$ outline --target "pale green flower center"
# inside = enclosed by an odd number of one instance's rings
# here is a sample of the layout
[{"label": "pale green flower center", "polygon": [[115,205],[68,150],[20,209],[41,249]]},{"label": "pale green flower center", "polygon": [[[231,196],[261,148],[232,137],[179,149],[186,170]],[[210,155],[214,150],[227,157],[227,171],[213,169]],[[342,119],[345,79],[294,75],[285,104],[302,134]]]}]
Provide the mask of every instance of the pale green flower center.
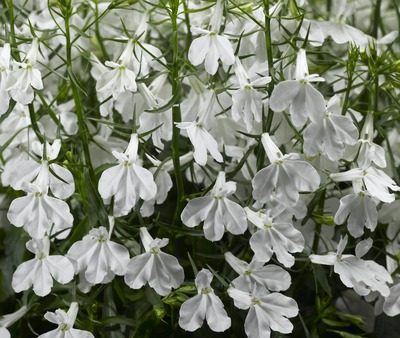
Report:
[{"label": "pale green flower center", "polygon": [[150,252],[152,253],[150,254],[157,255],[159,253],[159,249],[157,248],[151,248]]},{"label": "pale green flower center", "polygon": [[201,290],[201,294],[208,294],[212,292],[212,289],[208,287],[206,288],[204,288]]},{"label": "pale green flower center", "polygon": [[103,243],[104,243],[109,239],[104,235],[100,235],[98,238],[98,242]]}]

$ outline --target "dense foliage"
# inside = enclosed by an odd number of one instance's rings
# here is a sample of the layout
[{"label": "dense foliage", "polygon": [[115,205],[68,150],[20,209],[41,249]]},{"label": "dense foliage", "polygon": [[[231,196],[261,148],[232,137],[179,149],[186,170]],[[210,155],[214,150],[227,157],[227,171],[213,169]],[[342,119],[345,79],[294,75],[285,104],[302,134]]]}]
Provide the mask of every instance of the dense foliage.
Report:
[{"label": "dense foliage", "polygon": [[1,0],[0,5],[0,224],[0,337],[158,337],[344,337],[398,337],[400,306],[400,202],[396,198],[400,189],[400,42],[400,5],[397,0],[113,0]]}]

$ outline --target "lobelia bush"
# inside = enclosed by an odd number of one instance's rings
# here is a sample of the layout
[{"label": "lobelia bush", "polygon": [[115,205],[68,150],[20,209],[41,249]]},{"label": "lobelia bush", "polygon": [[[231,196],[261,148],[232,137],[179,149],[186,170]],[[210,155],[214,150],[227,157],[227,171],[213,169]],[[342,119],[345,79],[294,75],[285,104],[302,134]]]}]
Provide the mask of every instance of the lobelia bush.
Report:
[{"label": "lobelia bush", "polygon": [[400,215],[398,194],[400,190],[400,47],[398,36],[400,9],[397,0],[31,0],[3,0],[0,5],[0,191],[1,216],[0,239],[0,337],[82,338],[87,337],[240,337],[261,338],[290,336],[312,338],[399,337],[400,293]]}]

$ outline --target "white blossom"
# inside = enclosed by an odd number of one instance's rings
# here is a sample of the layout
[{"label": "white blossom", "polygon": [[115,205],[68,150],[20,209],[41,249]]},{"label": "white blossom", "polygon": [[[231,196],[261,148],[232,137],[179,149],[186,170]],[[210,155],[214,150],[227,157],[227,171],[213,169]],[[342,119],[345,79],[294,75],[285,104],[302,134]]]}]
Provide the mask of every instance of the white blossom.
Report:
[{"label": "white blossom", "polygon": [[287,221],[276,219],[276,221],[269,211],[265,212],[260,211],[256,212],[246,207],[245,209],[249,222],[255,225],[257,229],[249,240],[250,246],[258,260],[266,262],[269,261],[274,253],[280,263],[281,263],[286,267],[291,267],[295,262],[295,260],[291,253],[301,252],[304,248],[304,239],[299,230],[295,229],[293,225]]},{"label": "white blossom", "polygon": [[400,191],[400,188],[393,179],[388,176],[385,172],[372,166],[364,169],[358,168],[354,168],[344,172],[330,174],[330,178],[336,182],[353,181],[359,182],[356,184],[363,184],[368,193],[373,197],[381,201],[386,203],[390,203],[394,201],[395,197],[394,193],[389,192],[391,191]]},{"label": "white blossom", "polygon": [[335,96],[328,101],[325,115],[321,116],[320,120],[311,122],[304,131],[304,151],[307,155],[314,156],[320,154],[327,156],[330,160],[335,161],[339,160],[343,156],[345,149],[345,145],[353,145],[357,142],[358,132],[356,127],[350,117],[340,115],[339,97]]},{"label": "white blossom", "polygon": [[68,259],[61,255],[50,255],[50,241],[48,237],[45,237],[39,240],[32,239],[26,243],[26,246],[29,251],[35,254],[35,258],[25,262],[19,265],[14,273],[12,281],[12,286],[15,292],[19,292],[24,291],[33,286],[33,291],[39,296],[44,297],[50,293],[53,285],[53,279],[62,284],[68,283],[73,279],[74,273],[74,269],[72,264]]},{"label": "white blossom", "polygon": [[129,144],[124,153],[113,151],[113,155],[118,161],[117,165],[105,170],[102,174],[99,181],[98,188],[99,192],[105,203],[109,203],[113,196],[113,211],[115,217],[123,216],[129,213],[136,204],[139,198],[148,201],[154,198],[157,192],[157,187],[154,181],[153,174],[148,170],[142,167],[142,163],[138,156],[138,148],[139,142],[137,134],[132,134]]},{"label": "white blossom", "polygon": [[206,165],[207,161],[207,152],[218,162],[223,162],[223,158],[221,154],[218,149],[218,144],[214,137],[204,128],[202,122],[198,121],[194,121],[192,122],[181,122],[176,124],[177,127],[186,131],[191,142],[194,148],[194,151],[193,155],[195,160],[198,164],[202,166]]},{"label": "white blossom", "polygon": [[145,227],[140,227],[140,236],[145,252],[131,259],[127,267],[127,272],[125,276],[125,281],[128,286],[134,289],[139,289],[147,283],[160,295],[164,296],[170,293],[172,288],[177,288],[184,282],[184,271],[176,258],[169,254],[164,253],[160,249],[168,245],[169,239],[165,238],[161,239],[157,238],[153,239]]},{"label": "white blossom", "polygon": [[235,257],[231,252],[224,253],[225,259],[235,272],[239,274],[240,276],[233,280],[231,284],[251,284],[255,283],[263,286],[267,289],[273,291],[283,291],[288,289],[291,284],[291,278],[289,273],[279,266],[272,264],[265,265],[265,262],[258,260],[255,255],[249,264],[248,263]]},{"label": "white blossom", "polygon": [[219,297],[215,294],[211,284],[213,277],[212,273],[208,269],[203,269],[196,275],[195,283],[198,294],[195,296],[185,301],[181,306],[179,313],[179,326],[187,331],[194,331],[201,327],[205,319],[211,330],[218,332],[222,332],[228,329],[231,325],[231,321],[226,312],[223,304]]},{"label": "white blossom", "polygon": [[189,47],[188,58],[191,63],[196,66],[204,63],[205,70],[210,74],[213,75],[218,71],[218,60],[221,60],[222,64],[226,66],[234,65],[235,59],[234,52],[232,46],[227,37],[217,34],[216,32],[198,28],[192,28],[192,32],[195,34],[202,34],[201,36],[194,39]]},{"label": "white blossom", "polygon": [[235,306],[243,310],[249,310],[247,314],[244,326],[246,333],[249,338],[269,338],[271,334],[271,330],[286,334],[291,333],[293,329],[293,324],[287,319],[297,316],[298,312],[298,307],[296,301],[279,293],[270,293],[262,286],[255,284],[242,284],[237,286],[233,284],[229,287],[228,292],[229,296],[234,299]]},{"label": "white blossom", "polygon": [[32,102],[34,98],[34,93],[33,88],[39,90],[43,89],[43,84],[40,70],[36,66],[37,61],[39,54],[39,44],[37,39],[33,39],[32,42],[31,48],[27,54],[23,62],[14,62],[19,68],[11,71],[8,76],[6,89],[12,98],[19,103],[26,105]]},{"label": "white blossom", "polygon": [[[75,264],[75,273],[84,272],[84,275],[87,281],[92,284],[97,284],[102,283],[105,279],[110,280],[110,276],[118,275],[121,276],[125,274],[127,270],[127,266],[129,262],[129,250],[122,245],[110,240],[112,229],[109,233],[106,228],[102,226],[101,227],[92,229],[88,234],[84,236],[82,240],[75,242],[68,251],[67,255]],[[111,224],[113,227],[113,220],[111,220]]]},{"label": "white blossom", "polygon": [[11,336],[7,328],[12,325],[27,313],[28,309],[26,305],[25,305],[16,311],[12,313],[7,314],[0,317],[0,337],[3,338],[11,338]]},{"label": "white blossom", "polygon": [[125,91],[136,92],[137,88],[136,81],[136,73],[128,67],[133,67],[132,63],[133,55],[133,44],[131,40],[129,40],[125,49],[119,58],[118,62],[106,61],[105,64],[108,68],[101,68],[103,71],[97,80],[96,89],[104,98],[112,95],[114,99],[117,99],[119,95],[125,92]]},{"label": "white blossom", "polygon": [[253,197],[261,203],[265,203],[275,198],[289,205],[295,205],[299,198],[299,192],[314,192],[319,186],[320,182],[320,178],[318,173],[310,164],[305,161],[301,160],[299,155],[295,153],[284,155],[274,143],[268,133],[263,133],[261,139],[262,143],[270,163],[270,165],[256,173],[252,181],[253,191]]},{"label": "white blossom", "polygon": [[24,183],[21,188],[28,194],[26,196],[20,197],[13,200],[8,210],[7,217],[10,223],[18,227],[24,227],[25,231],[33,238],[39,239],[45,236],[45,234],[50,235],[58,233],[56,238],[61,239],[66,238],[70,231],[73,222],[73,218],[67,203],[63,201],[48,195],[47,187],[45,187],[29,183]]},{"label": "white blossom", "polygon": [[194,227],[204,222],[203,230],[206,238],[211,241],[217,241],[221,239],[226,229],[233,234],[243,234],[247,228],[247,224],[246,215],[242,207],[228,198],[236,191],[236,183],[230,181],[226,182],[224,171],[219,173],[214,186],[209,195],[190,200],[184,209],[181,215],[181,219],[184,224],[189,227]]},{"label": "white blossom", "polygon": [[289,112],[293,123],[296,127],[302,127],[306,122],[308,118],[313,122],[317,122],[325,112],[325,102],[322,94],[313,87],[309,82],[319,82],[325,80],[317,75],[319,74],[309,74],[305,50],[301,48],[298,52],[296,62],[296,71],[295,80],[288,80],[280,82],[273,90],[269,103],[271,109],[276,112],[281,112],[289,108]]},{"label": "white blossom", "polygon": [[393,282],[393,281],[390,275],[384,267],[371,260],[365,260],[361,259],[362,255],[365,254],[365,250],[361,250],[359,246],[360,244],[356,247],[356,252],[358,255],[343,254],[348,240],[347,235],[338,242],[337,252],[330,252],[325,255],[319,255],[313,254],[309,256],[310,260],[315,264],[331,265],[339,276],[344,285],[348,287],[353,288],[355,292],[361,296],[366,296],[375,290],[385,297],[389,296],[390,292],[388,284]]},{"label": "white blossom", "polygon": [[10,186],[16,190],[21,190],[24,183],[34,183],[48,187],[55,197],[61,199],[65,199],[69,197],[74,193],[75,189],[74,179],[72,173],[67,169],[54,162],[58,156],[61,148],[61,139],[56,139],[52,144],[48,143],[42,144],[37,141],[32,142],[32,151],[37,156],[34,160],[30,159],[14,161],[8,161],[2,174],[2,183]]},{"label": "white blossom", "polygon": [[78,312],[79,307],[77,302],[72,302],[67,313],[64,310],[58,309],[54,312],[47,312],[44,316],[46,320],[50,322],[58,325],[57,329],[48,332],[40,335],[38,338],[95,338],[89,331],[81,330],[73,328]]}]

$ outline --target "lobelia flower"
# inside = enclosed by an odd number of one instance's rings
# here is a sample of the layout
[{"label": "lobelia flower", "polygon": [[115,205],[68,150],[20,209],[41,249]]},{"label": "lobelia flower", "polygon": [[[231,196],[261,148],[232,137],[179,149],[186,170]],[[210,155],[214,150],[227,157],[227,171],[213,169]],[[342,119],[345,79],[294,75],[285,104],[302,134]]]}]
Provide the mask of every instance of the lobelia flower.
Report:
[{"label": "lobelia flower", "polygon": [[36,162],[30,159],[26,160],[11,161],[6,164],[2,177],[2,183],[6,185],[10,185],[14,190],[21,190],[24,183],[34,183],[43,184],[48,187],[55,197],[61,199],[65,199],[71,196],[75,190],[74,178],[70,171],[63,167],[55,163],[48,163],[55,161],[59,154],[61,146],[61,139],[56,139],[52,144],[48,143],[42,144],[37,141],[32,142],[32,150],[35,155],[41,159],[36,158]]},{"label": "lobelia flower", "polygon": [[218,34],[217,32],[193,27],[191,30],[193,34],[201,34],[203,35],[193,40],[189,48],[188,57],[189,61],[195,66],[202,64],[204,62],[205,69],[208,74],[213,75],[218,71],[218,60],[221,60],[222,64],[226,66],[230,66],[234,64],[235,60],[234,51],[227,37]]},{"label": "lobelia flower", "polygon": [[9,95],[7,89],[6,90],[8,76],[10,68],[10,59],[11,51],[10,46],[7,42],[3,47],[0,48],[0,115],[4,113],[8,110],[9,106]]},{"label": "lobelia flower", "polygon": [[320,181],[320,177],[317,171],[308,163],[300,159],[299,154],[293,153],[284,155],[274,143],[268,133],[263,133],[261,139],[262,143],[268,158],[271,164],[265,168],[256,173],[252,181],[253,193],[254,199],[261,203],[265,203],[277,199],[288,205],[295,205],[299,199],[299,192],[313,192],[319,187]]},{"label": "lobelia flower", "polygon": [[223,162],[223,158],[221,154],[218,149],[218,143],[214,138],[205,128],[203,124],[204,119],[200,118],[198,121],[188,122],[184,122],[176,123],[177,127],[186,131],[188,135],[189,139],[192,144],[194,148],[193,156],[195,161],[201,166],[205,166],[207,162],[207,151],[214,159],[214,160],[220,163]]},{"label": "lobelia flower", "polygon": [[400,283],[397,283],[390,288],[390,293],[385,299],[383,305],[383,310],[385,314],[392,317],[397,316],[400,312]]},{"label": "lobelia flower", "polygon": [[6,89],[15,101],[24,105],[30,104],[34,98],[34,93],[33,88],[39,90],[43,89],[43,86],[40,69],[35,68],[38,56],[39,56],[39,44],[36,38],[32,40],[32,45],[23,62],[13,62],[21,68],[19,68],[10,72],[8,76]]},{"label": "lobelia flower", "polygon": [[217,241],[221,239],[226,230],[235,235],[242,234],[246,231],[247,225],[246,214],[242,207],[238,204],[227,198],[236,192],[236,182],[226,181],[225,172],[219,172],[214,186],[209,195],[190,200],[184,209],[181,215],[181,219],[184,224],[189,227],[194,227],[204,222],[203,227],[205,238],[211,241]]},{"label": "lobelia flower", "polygon": [[296,73],[295,80],[288,80],[280,82],[274,89],[269,100],[269,107],[275,112],[282,112],[288,108],[294,126],[301,127],[305,124],[308,118],[314,122],[318,122],[325,112],[325,103],[323,95],[313,87],[309,82],[320,82],[325,80],[316,74],[309,74],[306,57],[306,53],[304,49],[300,49],[298,52],[296,62]]},{"label": "lobelia flower", "polygon": [[126,91],[133,92],[137,92],[136,75],[134,71],[129,68],[134,66],[132,65],[133,53],[133,43],[130,39],[125,49],[119,58],[118,62],[106,61],[105,65],[112,69],[106,71],[102,74],[99,77],[96,84],[96,91],[102,95],[103,98],[112,95],[114,99],[117,99],[119,95]]},{"label": "lobelia flower", "polygon": [[375,291],[379,292],[382,296],[386,297],[389,295],[390,291],[387,283],[392,283],[393,281],[390,275],[384,267],[371,260],[366,261],[361,258],[369,249],[372,244],[372,241],[362,241],[356,245],[356,256],[347,254],[342,254],[347,244],[348,239],[347,235],[343,238],[341,238],[338,244],[336,252],[330,252],[325,255],[319,255],[313,254],[309,256],[312,263],[317,264],[330,265],[334,267],[334,270],[339,276],[344,285],[348,287],[353,288],[355,292],[361,296],[366,296],[372,292]]},{"label": "lobelia flower", "polygon": [[360,168],[364,168],[369,167],[373,163],[377,166],[381,168],[385,168],[387,166],[385,154],[385,151],[383,147],[373,142],[374,136],[374,131],[373,116],[371,112],[366,116],[363,127],[360,134],[360,138],[357,145],[355,146],[352,154],[354,157],[357,156],[357,163]]},{"label": "lobelia flower", "polygon": [[195,283],[198,294],[195,296],[185,301],[181,306],[179,313],[179,326],[184,330],[193,332],[202,326],[205,319],[206,319],[208,325],[212,331],[218,332],[222,332],[228,329],[231,325],[231,321],[226,312],[223,304],[219,297],[215,295],[214,291],[211,285],[213,277],[212,273],[207,269],[203,269],[196,275]]},{"label": "lobelia flower", "polygon": [[271,80],[270,76],[265,76],[250,80],[249,76],[241,63],[239,58],[236,58],[235,67],[235,72],[240,88],[235,90],[232,96],[232,116],[235,121],[243,120],[245,123],[247,131],[250,132],[253,128],[253,121],[257,122],[261,122],[262,118],[262,107],[263,101],[262,99],[263,95],[253,87],[267,85]]},{"label": "lobelia flower", "polygon": [[250,246],[257,260],[265,262],[269,261],[274,253],[275,253],[277,260],[286,267],[291,267],[295,262],[295,258],[289,253],[302,252],[304,248],[304,239],[300,231],[297,230],[289,221],[276,219],[269,211],[265,212],[256,212],[246,207],[245,209],[249,222],[253,224],[258,228],[250,239]]},{"label": "lobelia flower", "polygon": [[354,168],[344,172],[330,174],[331,179],[337,182],[352,181],[352,182],[356,181],[360,182],[356,184],[365,186],[367,192],[373,197],[381,201],[387,203],[392,203],[395,199],[395,195],[389,192],[389,189],[393,191],[400,191],[400,188],[393,179],[392,179],[383,171],[372,166],[365,169],[358,168]]},{"label": "lobelia flower", "polygon": [[53,279],[54,279],[61,284],[69,283],[73,278],[74,274],[74,269],[72,264],[66,257],[59,255],[50,255],[50,241],[47,236],[40,239],[33,239],[27,242],[26,246],[29,251],[35,254],[35,258],[21,264],[17,268],[13,275],[12,284],[14,291],[18,293],[27,290],[33,286],[33,290],[38,296],[43,297],[50,293],[53,285]]},{"label": "lobelia flower", "polygon": [[78,312],[79,307],[77,302],[71,302],[68,312],[63,311],[65,310],[58,309],[54,312],[47,312],[44,316],[45,319],[50,322],[58,325],[58,328],[49,332],[40,335],[38,338],[94,338],[93,334],[88,331],[76,329],[73,328]]},{"label": "lobelia flower", "polygon": [[289,273],[279,266],[273,264],[265,265],[265,262],[257,260],[256,256],[254,256],[250,263],[248,263],[235,257],[231,252],[224,253],[225,259],[235,272],[239,274],[240,276],[233,280],[232,284],[236,285],[249,284],[253,284],[255,283],[263,286],[267,289],[273,291],[283,291],[288,289],[291,284],[291,278]]},{"label": "lobelia flower", "polygon": [[[157,173],[155,177],[155,182],[157,186],[157,194],[152,200],[144,202],[140,210],[141,215],[144,217],[148,217],[154,213],[154,204],[160,205],[167,199],[168,193],[173,186],[173,183],[169,172],[173,171],[173,163],[172,159],[165,162],[162,162],[150,156],[147,156],[154,166],[149,169],[154,175]],[[192,160],[192,153],[190,152],[179,157],[181,165],[185,164]]]},{"label": "lobelia flower", "polygon": [[170,293],[172,288],[177,288],[184,282],[184,271],[176,258],[169,254],[164,253],[160,249],[168,245],[169,239],[165,238],[161,239],[157,238],[153,239],[145,227],[140,227],[140,237],[146,253],[133,257],[130,261],[127,267],[127,272],[125,275],[125,282],[131,289],[139,289],[143,286],[148,283],[150,287],[154,289],[159,295],[164,296]]},{"label": "lobelia flower", "polygon": [[51,235],[58,232],[57,239],[63,239],[67,237],[73,224],[73,218],[67,203],[63,201],[48,195],[48,187],[42,184],[40,185],[28,183],[24,183],[21,188],[28,194],[22,197],[17,198],[12,201],[8,210],[7,217],[11,224],[17,227],[23,227],[32,238],[39,239],[46,235]]},{"label": "lobelia flower", "polygon": [[340,115],[340,100],[338,96],[334,96],[328,102],[325,115],[318,121],[309,124],[304,131],[304,151],[307,155],[312,156],[319,154],[319,153],[328,157],[331,161],[336,161],[342,158],[345,150],[345,145],[353,145],[357,143],[358,131],[351,118]]},{"label": "lobelia flower", "polygon": [[12,325],[27,313],[28,309],[25,305],[18,310],[14,312],[0,317],[0,337],[3,338],[11,338],[11,336],[7,328]]},{"label": "lobelia flower", "polygon": [[334,218],[335,224],[343,224],[347,220],[347,228],[351,236],[356,238],[361,236],[364,232],[364,226],[374,232],[378,221],[377,202],[367,191],[363,190],[359,181],[353,181],[353,193],[345,196],[340,199],[340,204]]},{"label": "lobelia flower", "polygon": [[110,222],[110,231],[108,232],[106,228],[102,226],[90,230],[88,234],[84,236],[82,240],[75,242],[68,251],[67,255],[75,264],[75,273],[83,273],[86,280],[92,285],[96,284],[103,283],[106,278],[109,282],[115,274],[121,276],[125,274],[130,257],[128,249],[124,246],[110,240],[114,221],[111,217]]},{"label": "lobelia flower", "polygon": [[293,299],[276,292],[271,293],[264,287],[257,284],[246,284],[236,285],[232,283],[228,290],[228,294],[234,301],[236,307],[243,310],[249,310],[246,317],[244,326],[246,334],[250,338],[270,338],[271,330],[286,334],[293,332],[293,324],[287,319],[297,316],[298,312],[298,308],[297,303]]},{"label": "lobelia flower", "polygon": [[113,196],[113,212],[116,217],[127,215],[137,202],[139,197],[145,201],[152,200],[156,195],[157,191],[157,187],[154,181],[153,174],[148,170],[142,167],[142,163],[137,154],[139,142],[137,134],[132,134],[128,145],[124,153],[113,151],[112,153],[119,163],[117,165],[105,170],[102,174],[99,181],[98,188],[100,194],[105,203],[108,203]]}]

